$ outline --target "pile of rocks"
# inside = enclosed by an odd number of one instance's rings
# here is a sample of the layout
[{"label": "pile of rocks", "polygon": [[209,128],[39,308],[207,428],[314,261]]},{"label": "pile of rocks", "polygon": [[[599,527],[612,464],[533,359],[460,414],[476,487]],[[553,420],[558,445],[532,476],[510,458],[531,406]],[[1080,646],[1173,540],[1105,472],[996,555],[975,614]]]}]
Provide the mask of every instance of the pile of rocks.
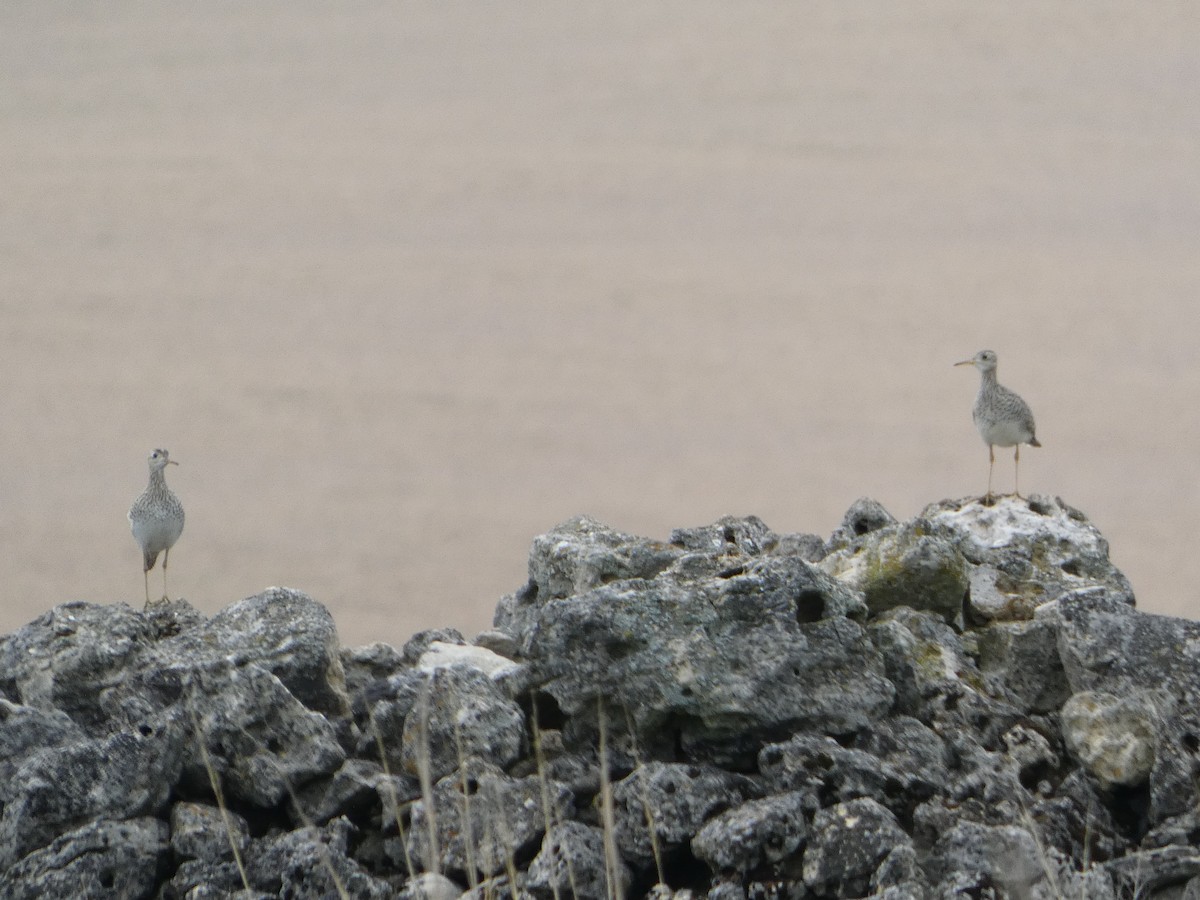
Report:
[{"label": "pile of rocks", "polygon": [[0,643],[0,897],[309,898],[682,896],[824,898],[1199,898],[1200,624],[1136,612],[1128,582],[1109,562],[1106,542],[1084,516],[1056,499],[942,502],[902,524],[869,499],[855,503],[832,538],[775,534],[753,516],[674,532],[665,543],[623,534],[583,517],[534,540],[528,584],[499,603],[494,628],[469,644],[451,630],[423,632],[403,647],[340,648],[329,612],[299,591],[271,589],[207,619],[181,601],[140,611],[82,603],[62,604]]}]

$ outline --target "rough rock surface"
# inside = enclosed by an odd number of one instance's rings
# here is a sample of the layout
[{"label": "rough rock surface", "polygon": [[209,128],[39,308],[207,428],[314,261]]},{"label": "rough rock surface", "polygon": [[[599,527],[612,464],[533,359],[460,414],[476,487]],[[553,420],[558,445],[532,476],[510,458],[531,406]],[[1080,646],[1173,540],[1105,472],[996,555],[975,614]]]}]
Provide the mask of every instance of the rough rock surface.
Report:
[{"label": "rough rock surface", "polygon": [[627,535],[580,516],[534,540],[526,586],[499,601],[494,628],[471,643],[449,628],[421,632],[402,647],[340,648],[330,613],[303,593],[276,587],[206,618],[181,600],[145,609],[65,603],[0,641],[0,897],[237,898],[679,898],[1094,898],[1200,898],[1200,623],[1138,613],[1129,582],[1109,563],[1105,540],[1081,513],[1054,498],[941,501],[902,523],[871,499],[857,500],[828,542],[809,534],[777,535],[754,516],[673,531],[665,542]]}]

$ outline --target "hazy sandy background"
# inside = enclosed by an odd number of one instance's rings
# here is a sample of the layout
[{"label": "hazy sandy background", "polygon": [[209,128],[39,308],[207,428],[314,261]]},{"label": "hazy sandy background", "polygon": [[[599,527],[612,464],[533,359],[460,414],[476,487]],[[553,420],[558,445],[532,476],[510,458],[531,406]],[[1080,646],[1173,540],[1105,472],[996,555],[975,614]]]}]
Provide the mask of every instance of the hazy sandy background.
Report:
[{"label": "hazy sandy background", "polygon": [[[401,642],[421,627],[486,628],[497,598],[523,583],[530,538],[579,512],[652,537],[729,514],[757,514],[778,531],[831,532],[856,496],[871,495],[905,518],[930,501],[984,490],[988,455],[969,418],[978,375],[950,364],[988,346],[1000,353],[1000,377],[1032,403],[1044,448],[1024,453],[1023,487],[1064,497],[1103,529],[1143,608],[1195,617],[1200,558],[1197,552],[1200,244],[1200,20],[1190,3],[965,4],[961,2],[512,4],[463,2],[334,5],[294,1],[196,4],[10,2],[0,8],[0,630],[9,631],[63,600],[143,603],[140,560],[124,515],[145,482],[148,449],[165,445],[182,464],[168,473],[189,517],[172,559],[172,589],[208,613],[274,583],[301,588],[332,608],[345,643]],[[997,486],[1011,486],[1011,458],[1004,454]]]}]

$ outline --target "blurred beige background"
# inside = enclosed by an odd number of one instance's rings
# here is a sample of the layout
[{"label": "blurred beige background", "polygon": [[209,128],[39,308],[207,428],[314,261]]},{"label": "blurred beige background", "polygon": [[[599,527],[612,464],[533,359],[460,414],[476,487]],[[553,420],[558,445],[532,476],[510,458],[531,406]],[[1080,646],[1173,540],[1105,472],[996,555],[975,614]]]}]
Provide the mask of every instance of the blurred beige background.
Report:
[{"label": "blurred beige background", "polygon": [[[969,416],[979,377],[950,365],[987,346],[1000,353],[1000,378],[1033,405],[1044,448],[1023,453],[1022,485],[1080,506],[1105,533],[1143,608],[1194,617],[1200,557],[1196,552],[1200,181],[1200,20],[1189,3],[967,4],[957,2],[483,4],[444,0],[387,5],[296,2],[116,3],[14,2],[0,6],[0,624],[6,633],[63,600],[142,603],[140,560],[124,514],[145,483],[147,451],[164,445],[182,464],[168,473],[189,518],[172,558],[171,587],[208,613],[274,583],[301,588],[332,608],[345,643],[402,642],[417,629],[453,624],[471,634],[487,626],[497,598],[522,584],[530,538],[578,512],[651,537],[730,514],[757,514],[778,531],[831,532],[856,496],[871,495],[905,518],[932,500],[983,492],[988,457]],[[1011,486],[1011,456],[997,462],[997,486]]]}]

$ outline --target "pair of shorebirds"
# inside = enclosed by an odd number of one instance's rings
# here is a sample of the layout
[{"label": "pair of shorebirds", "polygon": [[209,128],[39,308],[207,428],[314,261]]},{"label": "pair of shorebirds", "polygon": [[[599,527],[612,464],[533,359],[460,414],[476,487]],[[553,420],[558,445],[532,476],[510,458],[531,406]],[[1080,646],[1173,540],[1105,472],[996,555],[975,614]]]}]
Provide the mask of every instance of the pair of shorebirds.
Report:
[{"label": "pair of shorebirds", "polygon": [[[1014,447],[1015,493],[1019,497],[1019,449],[1022,444],[1041,447],[1036,437],[1033,414],[1023,398],[997,382],[997,354],[990,350],[982,350],[973,357],[954,365],[972,365],[980,371],[981,385],[973,411],[973,418],[982,438],[989,448],[989,478],[985,502],[991,502],[994,464],[994,447]],[[184,510],[179,500],[166,484],[164,471],[168,465],[176,463],[165,449],[154,449],[148,459],[150,484],[132,505],[128,515],[132,532],[143,553],[146,600],[149,605],[148,573],[154,566],[159,554],[163,553],[163,601],[167,600],[167,567],[170,550],[183,532]]]}]

